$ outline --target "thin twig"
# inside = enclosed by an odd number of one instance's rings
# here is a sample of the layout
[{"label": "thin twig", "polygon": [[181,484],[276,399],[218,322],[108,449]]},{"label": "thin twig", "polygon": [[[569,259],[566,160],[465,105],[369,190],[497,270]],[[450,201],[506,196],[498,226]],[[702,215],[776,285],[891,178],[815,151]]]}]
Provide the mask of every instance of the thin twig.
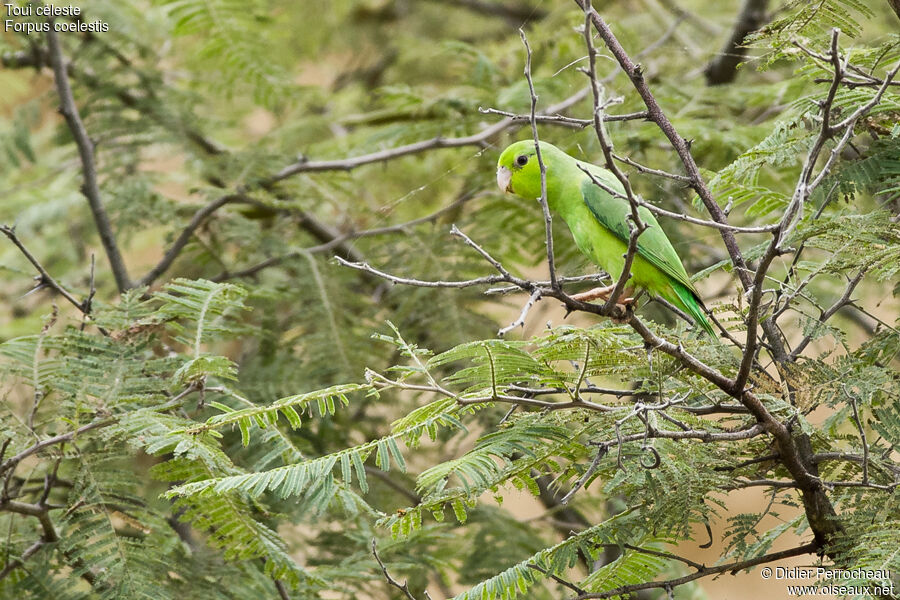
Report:
[{"label": "thin twig", "polygon": [[540,172],[540,179],[541,195],[539,200],[545,223],[546,249],[549,273],[550,285],[553,290],[560,290],[560,285],[556,275],[552,230],[552,217],[549,209],[547,195],[547,177],[546,166],[543,160],[537,128],[536,118],[537,112],[537,98],[531,74],[532,56],[532,51],[523,29],[519,28],[519,33],[526,50],[526,60],[524,72],[529,88],[531,103],[530,121],[535,150]]},{"label": "thin twig", "polygon": [[566,495],[559,501],[561,505],[567,505],[574,496],[596,472],[602,459],[608,452],[609,446],[605,444],[599,444],[595,456],[587,470]]},{"label": "thin twig", "polygon": [[702,570],[706,566],[681,556],[672,553],[646,548],[639,547],[629,544],[624,544],[623,547],[630,550],[641,553],[679,561],[697,570]]},{"label": "thin twig", "polygon": [[67,290],[49,274],[49,273],[24,245],[16,234],[14,228],[6,225],[1,225],[0,230],[20,251],[25,257],[34,267],[40,275],[38,285],[46,285],[53,289],[84,314],[89,314],[89,301],[87,304],[78,300]]},{"label": "thin twig", "polygon": [[818,543],[812,542],[798,547],[753,558],[721,565],[700,568],[694,573],[681,577],[659,582],[646,582],[638,584],[627,585],[604,592],[580,594],[574,600],[603,599],[629,595],[642,590],[653,589],[669,589],[708,576],[728,572],[734,573],[759,565],[784,559],[814,553],[819,549]]},{"label": "thin twig", "polygon": [[539,572],[563,586],[568,588],[578,594],[588,593],[584,589],[571,582],[570,582],[547,570],[542,568],[537,565],[532,563],[528,563],[527,567]]},{"label": "thin twig", "polygon": [[[584,128],[592,125],[593,121],[590,119],[581,119],[555,114],[539,114],[534,116],[537,123],[561,124],[579,128]],[[618,122],[647,119],[648,114],[645,110],[637,112],[622,114],[604,114],[603,117],[604,122]],[[532,116],[528,115],[515,113],[492,108],[478,108],[479,112],[486,114],[493,114],[506,117],[517,123],[522,122],[530,122]]]},{"label": "thin twig", "polygon": [[[863,278],[866,270],[862,270],[850,281],[839,299],[834,302],[829,308],[821,312],[818,322],[823,324],[842,308],[853,303],[851,295]],[[805,349],[812,340],[812,334],[807,334],[796,346],[789,356],[794,361]]]},{"label": "thin twig", "polygon": [[502,275],[491,275],[467,280],[453,281],[431,280],[423,280],[412,278],[406,278],[393,275],[372,267],[366,263],[358,263],[347,261],[340,257],[335,257],[339,264],[354,269],[366,272],[394,283],[418,287],[443,288],[463,288],[488,284],[493,284],[510,281]]},{"label": "thin twig", "polygon": [[852,394],[847,390],[846,384],[842,384],[842,389],[849,400],[853,413],[853,417],[858,429],[861,439],[863,452],[862,467],[862,484],[868,484],[869,480],[868,472],[869,450],[865,430],[860,419],[856,400]]},{"label": "thin twig", "polygon": [[410,590],[409,591],[408,581],[405,581],[401,584],[392,577],[388,571],[386,566],[378,555],[377,551],[376,540],[373,538],[371,543],[372,553],[374,557],[381,569],[384,577],[388,583],[401,591],[410,600],[417,600]]},{"label": "thin twig", "polygon": [[497,334],[499,337],[503,337],[508,333],[518,327],[524,327],[525,321],[530,310],[540,299],[542,295],[542,291],[540,289],[536,289],[531,295],[522,310],[518,318],[506,327],[500,329]]},{"label": "thin twig", "polygon": [[70,441],[81,434],[91,430],[106,427],[114,423],[115,419],[109,418],[93,422],[85,425],[73,431],[48,438],[37,443],[4,461],[0,466],[0,473],[4,472],[18,464],[20,461],[45,448],[58,444]]},{"label": "thin twig", "polygon": [[145,276],[141,278],[137,285],[149,285],[168,269],[189,242],[194,233],[207,218],[223,206],[229,203],[247,201],[246,197],[240,194],[230,194],[215,199],[196,211],[190,222],[184,227],[179,235],[160,260]]},{"label": "thin twig", "polygon": [[778,228],[778,224],[772,224],[760,226],[737,226],[714,221],[701,219],[681,213],[672,212],[650,203],[638,197],[634,199],[638,205],[647,208],[649,211],[662,216],[683,221],[705,227],[713,228],[723,231],[730,231],[734,233],[751,234],[765,233],[774,231]]},{"label": "thin twig", "polygon": [[[611,156],[616,160],[624,163],[633,167],[641,173],[648,174],[671,179],[679,182],[688,184],[692,181],[689,177],[660,170],[651,168],[643,165],[625,156],[621,156],[614,153]],[[604,122],[609,120],[604,113],[603,120]]]},{"label": "thin twig", "polygon": [[[509,128],[519,126],[520,123],[510,118],[506,118],[469,136],[454,138],[438,137],[358,156],[333,160],[323,160],[315,161],[302,157],[272,176],[262,181],[263,186],[270,185],[299,173],[331,171],[348,171],[369,164],[383,162],[434,149],[463,147],[468,146],[483,146],[492,138]],[[554,114],[573,106],[586,97],[588,90],[585,88],[556,104],[548,107],[542,114]]]},{"label": "thin twig", "polygon": [[[604,273],[596,273],[587,275],[566,277],[559,277],[558,280],[561,285],[568,283],[597,282],[604,282],[608,280],[608,275]],[[501,295],[525,291],[517,285],[509,285],[485,290],[484,295]],[[538,280],[530,282],[535,286],[543,288],[549,288],[551,282],[547,281]]]},{"label": "thin twig", "polygon": [[450,235],[461,239],[469,246],[474,249],[501,274],[504,278],[508,278],[512,277],[502,264],[489,253],[481,246],[475,242],[468,236],[460,230],[454,225],[451,226]]}]

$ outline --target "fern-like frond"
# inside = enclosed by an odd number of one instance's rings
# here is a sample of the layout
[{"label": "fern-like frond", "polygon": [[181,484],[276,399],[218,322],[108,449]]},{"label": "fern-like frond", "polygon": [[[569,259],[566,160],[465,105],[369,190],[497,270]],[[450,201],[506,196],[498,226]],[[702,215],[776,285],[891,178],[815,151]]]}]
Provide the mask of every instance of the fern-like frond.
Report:
[{"label": "fern-like frond", "polygon": [[331,387],[311,393],[295,395],[280,399],[270,404],[237,410],[220,403],[211,404],[224,413],[211,417],[204,423],[190,427],[185,432],[191,434],[196,434],[231,426],[237,425],[240,429],[244,446],[249,444],[250,428],[255,425],[262,429],[272,426],[277,426],[279,415],[283,416],[294,430],[301,426],[301,414],[307,411],[312,417],[313,405],[317,407],[319,416],[334,415],[338,404],[346,406],[350,403],[347,394],[369,389],[368,385],[346,384]]}]

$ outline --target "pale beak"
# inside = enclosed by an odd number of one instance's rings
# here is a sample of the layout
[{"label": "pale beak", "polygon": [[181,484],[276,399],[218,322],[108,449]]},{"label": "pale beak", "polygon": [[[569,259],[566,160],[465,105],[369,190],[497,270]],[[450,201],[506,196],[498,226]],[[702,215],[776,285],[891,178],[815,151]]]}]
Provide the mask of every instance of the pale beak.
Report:
[{"label": "pale beak", "polygon": [[504,192],[512,192],[511,185],[511,181],[512,173],[507,167],[503,166],[499,166],[497,170],[497,183],[499,188]]}]

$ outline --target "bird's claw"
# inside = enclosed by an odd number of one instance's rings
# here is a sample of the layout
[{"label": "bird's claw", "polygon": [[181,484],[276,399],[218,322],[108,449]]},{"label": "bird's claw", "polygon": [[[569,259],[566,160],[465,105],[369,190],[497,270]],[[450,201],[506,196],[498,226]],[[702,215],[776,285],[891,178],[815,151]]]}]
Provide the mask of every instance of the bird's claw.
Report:
[{"label": "bird's claw", "polygon": [[629,322],[634,312],[634,298],[628,298],[615,305],[609,317],[614,323],[621,324],[625,324]]}]

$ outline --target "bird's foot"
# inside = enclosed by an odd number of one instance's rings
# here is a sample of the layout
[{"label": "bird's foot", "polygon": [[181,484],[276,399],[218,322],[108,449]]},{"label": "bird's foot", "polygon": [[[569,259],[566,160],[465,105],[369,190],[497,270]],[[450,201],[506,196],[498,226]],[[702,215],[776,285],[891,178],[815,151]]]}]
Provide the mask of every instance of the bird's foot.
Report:
[{"label": "bird's foot", "polygon": [[599,287],[577,294],[570,296],[575,300],[582,302],[588,302],[592,300],[599,299],[608,300],[610,294],[611,294],[615,287],[614,285],[609,285],[611,286]]},{"label": "bird's foot", "polygon": [[614,305],[612,313],[608,316],[614,323],[621,324],[625,324],[629,322],[634,312],[634,306],[635,298],[627,298]]},{"label": "bird's foot", "polygon": [[[615,285],[609,285],[611,286],[599,287],[577,294],[570,296],[575,300],[583,302],[588,302],[597,299],[601,299],[607,301],[615,288]],[[621,305],[630,306],[636,302],[636,297],[627,297],[618,299],[617,304]]]}]

